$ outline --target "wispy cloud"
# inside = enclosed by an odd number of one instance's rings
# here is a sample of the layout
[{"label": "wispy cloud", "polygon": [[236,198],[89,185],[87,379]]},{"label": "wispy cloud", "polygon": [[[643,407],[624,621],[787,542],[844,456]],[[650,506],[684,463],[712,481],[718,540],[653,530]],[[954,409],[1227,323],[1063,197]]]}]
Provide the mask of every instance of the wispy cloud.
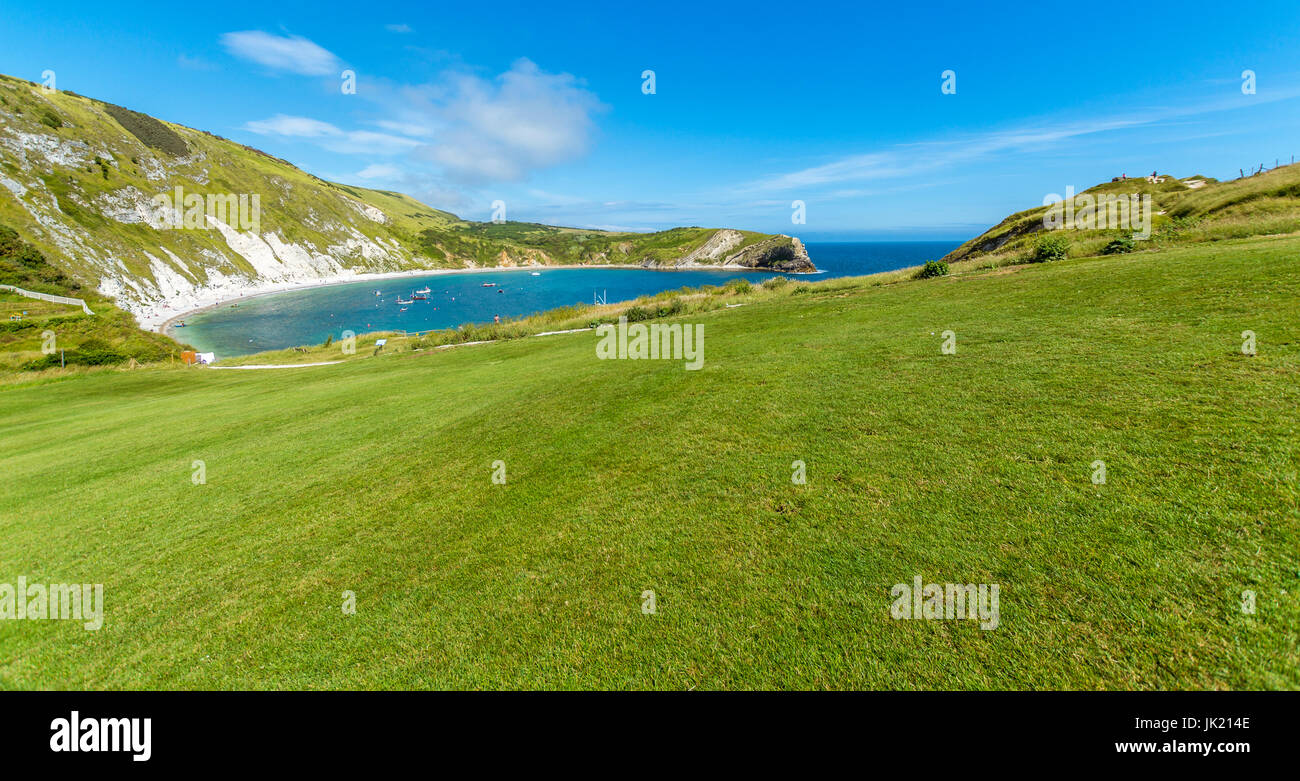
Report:
[{"label": "wispy cloud", "polygon": [[413,29],[407,24],[386,24],[385,29],[390,32],[401,34],[412,33]]},{"label": "wispy cloud", "polygon": [[275,69],[284,70],[303,75],[320,76],[338,73],[341,62],[337,56],[308,39],[297,36],[280,36],[256,30],[224,33],[221,37],[221,44],[234,56]]},{"label": "wispy cloud", "polygon": [[400,177],[404,173],[403,169],[397,166],[388,164],[371,164],[364,169],[356,173],[355,176],[362,179],[394,179]]},{"label": "wispy cloud", "polygon": [[245,129],[263,135],[271,135],[312,138],[341,136],[344,132],[333,124],[311,118],[279,114],[271,118],[247,122]]},{"label": "wispy cloud", "polygon": [[407,122],[391,120],[375,120],[371,124],[393,132],[415,137],[427,137],[432,135],[432,129],[417,122]]},{"label": "wispy cloud", "polygon": [[1300,97],[1300,90],[1277,92],[1267,97],[1252,95],[1253,101],[1227,100],[1176,107],[1160,107],[1113,116],[1084,120],[1045,122],[981,134],[895,145],[884,150],[847,156],[825,163],[791,172],[770,176],[741,185],[741,190],[751,192],[801,190],[847,183],[899,178],[931,173],[967,162],[1001,153],[1049,147],[1053,144],[1110,132],[1166,123],[1180,118]]},{"label": "wispy cloud", "polygon": [[216,65],[198,56],[190,56],[183,53],[177,57],[177,64],[181,67],[191,70],[202,71],[214,71],[219,69]]},{"label": "wispy cloud", "polygon": [[962,162],[1005,151],[1049,144],[1072,138],[1142,125],[1155,120],[1136,118],[1126,118],[1060,125],[1055,127],[1023,128],[955,139],[897,145],[885,151],[847,156],[828,163],[766,178],[749,184],[745,189],[774,191],[798,189],[826,185],[906,177],[934,171]]},{"label": "wispy cloud", "polygon": [[319,145],[331,151],[346,154],[375,154],[388,155],[408,152],[420,146],[420,141],[389,134],[363,130],[346,131],[330,123],[312,118],[279,114],[270,118],[246,123],[245,129],[258,135],[315,139]]}]

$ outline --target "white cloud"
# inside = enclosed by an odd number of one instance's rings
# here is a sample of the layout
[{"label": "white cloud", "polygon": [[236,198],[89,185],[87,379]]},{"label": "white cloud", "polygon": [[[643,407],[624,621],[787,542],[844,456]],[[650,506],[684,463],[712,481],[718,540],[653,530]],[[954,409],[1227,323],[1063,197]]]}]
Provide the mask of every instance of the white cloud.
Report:
[{"label": "white cloud", "polygon": [[[831,162],[765,178],[742,187],[741,191],[776,191],[812,188],[840,183],[890,179],[929,173],[982,157],[1044,146],[1107,132],[1161,124],[1181,118],[1243,107],[1240,102],[1221,100],[1173,108],[1154,108],[1122,115],[1077,121],[1043,123],[956,138],[897,145],[884,151],[846,156]],[[1300,89],[1276,92],[1268,101],[1285,100],[1300,96]]]},{"label": "white cloud", "polygon": [[387,24],[384,28],[390,32],[402,34],[414,32],[413,30],[408,24]]},{"label": "white cloud", "polygon": [[423,123],[435,130],[435,141],[420,149],[421,156],[438,164],[449,178],[464,182],[520,181],[534,171],[575,159],[586,152],[596,129],[593,116],[605,106],[571,74],[548,74],[526,59],[521,59],[493,81],[466,74],[451,75],[448,87],[407,89],[407,107],[421,111]]},{"label": "white cloud", "polygon": [[249,131],[263,135],[275,135],[293,137],[315,137],[338,136],[344,135],[343,131],[330,123],[310,118],[279,114],[271,118],[248,122],[245,127]]},{"label": "white cloud", "polygon": [[390,179],[398,177],[403,174],[403,170],[397,166],[385,164],[371,164],[364,169],[356,173],[355,176],[362,179],[374,179],[379,178]]},{"label": "white cloud", "polygon": [[177,57],[177,64],[181,67],[192,70],[203,71],[214,71],[218,69],[216,65],[198,56],[190,56],[183,53]]},{"label": "white cloud", "polygon": [[341,61],[334,54],[305,38],[297,36],[279,36],[259,31],[228,32],[221,36],[221,43],[232,55],[273,68],[311,76],[338,74]]},{"label": "white cloud", "polygon": [[376,120],[372,124],[390,131],[408,136],[421,137],[429,137],[433,131],[429,128],[416,122],[407,122],[388,120]]},{"label": "white cloud", "polygon": [[1111,119],[1049,127],[1025,128],[957,139],[899,145],[886,151],[847,156],[825,164],[771,177],[752,184],[748,189],[761,190],[787,190],[847,182],[856,182],[898,178],[917,175],[994,153],[1056,142],[1076,137],[1148,124],[1153,119],[1133,118],[1129,119]]},{"label": "white cloud", "polygon": [[330,123],[312,118],[279,114],[267,119],[248,122],[244,129],[257,134],[294,138],[306,138],[319,139],[319,145],[328,150],[344,154],[379,154],[388,155],[411,151],[420,145],[419,141],[389,134],[363,130],[357,131],[345,131]]},{"label": "white cloud", "polygon": [[342,142],[331,142],[325,146],[330,149],[350,154],[363,154],[367,153],[382,154],[396,154],[412,150],[419,146],[420,142],[407,138],[371,131],[351,131],[346,133]]}]

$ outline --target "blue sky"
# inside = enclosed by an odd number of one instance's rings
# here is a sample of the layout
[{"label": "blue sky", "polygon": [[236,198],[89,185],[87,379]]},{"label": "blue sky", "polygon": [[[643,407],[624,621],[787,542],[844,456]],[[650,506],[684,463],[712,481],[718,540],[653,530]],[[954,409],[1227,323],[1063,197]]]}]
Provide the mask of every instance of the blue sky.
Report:
[{"label": "blue sky", "polygon": [[[1201,0],[1059,7],[1035,3],[943,3],[602,3],[272,3],[232,6],[167,3],[18,3],[0,1],[0,72],[37,81],[53,69],[58,86],[215,133],[278,155],[325,179],[405,192],[469,218],[489,219],[493,200],[505,201],[508,219],[641,230],[693,224],[792,233],[808,239],[964,238],[1073,184],[1078,190],[1124,172],[1235,177],[1239,170],[1300,154],[1300,4],[1292,0],[1231,4]],[[956,94],[941,94],[941,72],[954,70]],[[794,200],[806,203],[806,224],[791,223]],[[343,70],[356,72],[356,94],[341,90]],[[1243,70],[1255,72],[1255,94],[1243,94]],[[645,70],[655,72],[655,94],[642,92]]]}]

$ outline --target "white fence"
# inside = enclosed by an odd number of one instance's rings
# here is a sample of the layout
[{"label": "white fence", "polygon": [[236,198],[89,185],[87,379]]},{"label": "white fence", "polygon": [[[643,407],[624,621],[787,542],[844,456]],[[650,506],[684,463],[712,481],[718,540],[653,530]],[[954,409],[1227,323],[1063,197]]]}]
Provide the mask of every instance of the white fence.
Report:
[{"label": "white fence", "polygon": [[94,314],[83,299],[60,296],[30,291],[10,285],[4,285],[0,284],[0,289],[12,291],[26,297],[57,303],[80,306],[86,314],[90,315]]}]

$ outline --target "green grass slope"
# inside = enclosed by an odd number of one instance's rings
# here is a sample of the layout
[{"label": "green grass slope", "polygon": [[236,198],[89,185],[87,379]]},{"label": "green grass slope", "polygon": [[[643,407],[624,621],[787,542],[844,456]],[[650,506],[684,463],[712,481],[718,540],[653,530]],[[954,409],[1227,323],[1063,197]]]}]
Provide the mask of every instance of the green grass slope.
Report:
[{"label": "green grass slope", "polygon": [[[1289,165],[1224,183],[1201,175],[1180,179],[1163,175],[1164,182],[1152,183],[1142,178],[1103,183],[1077,194],[1150,195],[1153,203],[1152,234],[1149,240],[1135,242],[1135,249],[1158,249],[1232,238],[1300,232],[1300,165]],[[1026,261],[1033,255],[1037,241],[1044,235],[1043,220],[1048,208],[1041,206],[1011,215],[987,231],[961,245],[944,258],[947,262],[976,261],[983,265],[999,265]],[[1054,232],[1068,241],[1070,255],[1078,257],[1094,255],[1102,252],[1109,243],[1134,232],[1121,230],[1069,230]]]},{"label": "green grass slope", "polygon": [[[47,302],[8,291],[0,291],[0,380],[12,379],[14,372],[43,370],[62,365],[77,367],[159,362],[175,358],[182,347],[168,337],[139,329],[133,317],[109,300],[71,278],[12,231],[0,225],[0,283],[35,292],[84,299],[94,314],[87,314],[79,306]],[[46,340],[47,333],[54,333],[53,341]],[[47,352],[47,346],[59,352]]]},{"label": "green grass slope", "polygon": [[[102,373],[1,388],[0,582],[104,583],[107,615],[98,633],[64,621],[0,621],[0,687],[219,688],[585,687],[618,688],[1300,688],[1300,457],[1296,410],[1300,402],[1300,239],[1245,239],[1103,259],[1082,259],[878,285],[866,280],[787,286],[788,294],[688,316],[706,328],[704,368],[688,373],[678,361],[597,361],[590,332],[387,356],[324,367],[255,371],[157,369]],[[983,632],[972,622],[891,620],[889,589],[918,575],[928,582],[1000,583],[1000,627]],[[1243,330],[1257,333],[1258,356],[1241,354]],[[792,461],[807,462],[807,485],[791,484]],[[1094,460],[1107,463],[1107,483],[1090,482]],[[957,354],[940,353],[945,330],[956,332]],[[193,461],[206,463],[206,485],[191,483]],[[657,613],[642,613],[644,590],[655,591]],[[490,480],[496,460],[506,462],[506,485]],[[1240,609],[1245,590],[1258,595],[1254,615]],[[356,615],[342,612],[344,591],[356,592]]]}]

